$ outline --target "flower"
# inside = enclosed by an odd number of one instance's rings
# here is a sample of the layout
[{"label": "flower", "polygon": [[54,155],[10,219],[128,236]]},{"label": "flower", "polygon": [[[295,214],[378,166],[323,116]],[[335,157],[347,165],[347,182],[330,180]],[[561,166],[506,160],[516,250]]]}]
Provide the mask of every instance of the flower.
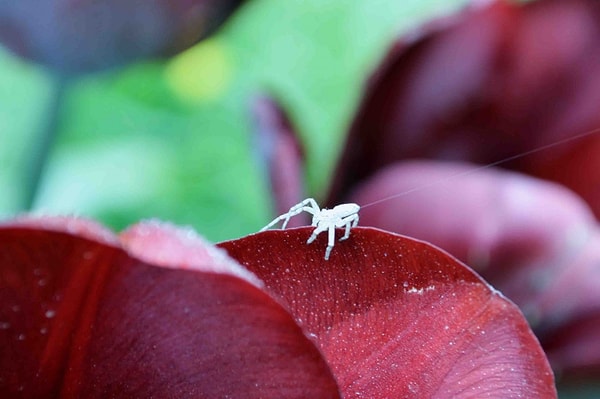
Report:
[{"label": "flower", "polygon": [[354,186],[383,168],[398,161],[419,158],[487,164],[504,160],[502,167],[560,183],[579,194],[599,217],[600,211],[600,119],[595,109],[600,99],[600,55],[595,51],[600,41],[600,8],[596,2],[584,0],[571,1],[555,0],[519,4],[500,0],[483,7],[473,7],[464,13],[430,26],[418,40],[408,43],[401,38],[375,72],[350,128],[346,148],[339,164],[330,195],[332,201],[348,195]]},{"label": "flower", "polygon": [[501,397],[533,396],[543,398],[556,398],[552,372],[542,350],[517,307],[454,258],[428,244],[369,228],[353,229],[351,239],[339,244],[328,262],[322,259],[323,236],[310,247],[305,242],[309,228],[263,232],[214,246],[207,243],[193,231],[154,221],[139,223],[117,236],[93,222],[72,218],[29,217],[0,225],[0,391],[3,397],[210,397],[313,398],[358,397],[381,398],[415,395],[422,397],[452,397],[486,395]]},{"label": "flower", "polygon": [[[353,201],[363,206],[360,222],[432,242],[466,262],[521,307],[547,351],[555,370],[565,375],[600,371],[600,352],[588,348],[600,348],[600,250],[600,231],[597,220],[600,213],[600,120],[596,111],[600,93],[600,58],[596,49],[600,40],[600,9],[596,2],[552,0],[520,4],[499,0],[427,26],[413,42],[399,40],[374,74],[353,121],[329,194],[328,205]],[[501,166],[514,172],[501,171]]]}]

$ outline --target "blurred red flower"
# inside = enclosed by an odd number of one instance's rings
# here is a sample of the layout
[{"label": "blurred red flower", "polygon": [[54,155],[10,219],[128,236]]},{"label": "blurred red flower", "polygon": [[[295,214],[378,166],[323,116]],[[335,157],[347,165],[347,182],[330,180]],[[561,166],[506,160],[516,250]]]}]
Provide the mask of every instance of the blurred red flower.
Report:
[{"label": "blurred red flower", "polygon": [[[363,206],[360,223],[404,234],[436,244],[470,265],[522,308],[542,342],[556,370],[568,374],[573,372],[596,373],[600,370],[600,232],[597,220],[600,210],[600,90],[600,3],[586,0],[547,0],[522,4],[503,1],[489,2],[425,27],[413,41],[399,40],[373,75],[354,120],[329,194],[328,205],[354,201]],[[491,164],[510,157],[500,165],[516,172],[502,172]]]},{"label": "blurred red flower", "polygon": [[67,218],[32,218],[5,223],[0,229],[0,389],[1,397],[133,397],[356,398],[423,397],[556,397],[552,372],[539,344],[517,307],[456,260],[428,244],[368,228],[356,228],[350,239],[339,244],[328,262],[323,260],[324,237],[307,247],[308,228],[264,232],[218,245],[231,255],[201,240],[193,231],[155,222],[144,222],[116,237],[92,222]]}]

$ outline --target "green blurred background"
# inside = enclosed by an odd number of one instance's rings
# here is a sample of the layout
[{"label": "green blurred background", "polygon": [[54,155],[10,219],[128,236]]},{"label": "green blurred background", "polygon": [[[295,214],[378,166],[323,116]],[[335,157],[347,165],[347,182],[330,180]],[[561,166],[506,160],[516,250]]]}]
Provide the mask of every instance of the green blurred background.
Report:
[{"label": "green blurred background", "polygon": [[395,38],[433,18],[458,8],[464,1],[411,1],[373,0],[366,2],[342,0],[251,0],[238,10],[215,35],[169,60],[138,63],[117,70],[80,77],[69,81],[56,114],[56,136],[49,148],[44,142],[59,85],[49,72],[0,48],[0,217],[5,218],[27,210],[27,187],[32,184],[33,164],[50,148],[32,208],[38,212],[80,215],[96,219],[118,231],[141,219],[158,218],[193,227],[209,239],[217,241],[234,238],[256,231],[272,217],[272,203],[265,171],[261,169],[254,143],[254,127],[250,107],[253,98],[259,94],[270,93],[285,106],[305,145],[307,194],[319,198],[325,191],[352,113],[360,96],[363,84]]},{"label": "green blurred background", "polygon": [[[284,105],[305,146],[307,195],[319,198],[324,195],[349,122],[367,78],[383,57],[393,40],[430,20],[461,8],[466,0],[371,0],[366,2],[346,0],[250,0],[214,35],[170,60],[140,62],[115,70],[71,79],[63,93],[58,93],[60,85],[48,70],[16,57],[0,46],[0,219],[29,210],[27,192],[32,183],[36,161],[50,148],[33,203],[35,212],[79,215],[94,218],[118,231],[141,219],[158,218],[193,227],[210,240],[217,241],[235,238],[258,230],[273,217],[270,187],[255,148],[254,127],[250,106],[256,95],[271,94]],[[579,398],[592,397],[600,387],[563,386],[561,397]],[[48,125],[56,119],[56,135],[50,146],[45,145]],[[52,107],[59,94],[63,100],[57,110]]]}]

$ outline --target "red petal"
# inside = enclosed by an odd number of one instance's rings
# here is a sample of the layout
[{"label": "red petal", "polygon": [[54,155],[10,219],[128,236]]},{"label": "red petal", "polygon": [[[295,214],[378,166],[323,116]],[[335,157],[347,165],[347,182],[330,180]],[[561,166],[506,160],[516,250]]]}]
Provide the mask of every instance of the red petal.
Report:
[{"label": "red petal", "polygon": [[[413,161],[394,164],[384,169],[356,189],[350,200],[362,204],[361,219],[363,224],[404,234],[433,243],[445,249],[487,276],[515,279],[507,273],[507,267],[521,268],[524,261],[545,259],[562,251],[572,251],[574,246],[581,247],[596,225],[595,219],[588,206],[570,191],[556,184],[515,173],[492,169],[480,170],[474,173],[475,165],[456,162]],[[523,294],[533,288],[528,286],[510,290],[511,295]],[[503,280],[493,280],[495,286]],[[503,291],[510,288],[500,284]],[[383,199],[371,206],[364,206]]]},{"label": "red petal", "polygon": [[556,277],[547,283],[547,289],[528,304],[526,311],[534,315],[539,325],[536,330],[555,369],[564,375],[585,374],[598,377],[600,370],[600,229],[596,229],[584,247],[572,253],[564,253],[562,257],[558,256],[555,262],[562,266]]},{"label": "red petal", "polygon": [[[328,367],[315,347],[285,310],[256,286],[258,280],[242,278],[238,266],[190,233],[155,223],[138,225],[124,235],[133,254],[143,255],[147,261],[155,259],[168,268],[151,266],[102,239],[93,239],[94,232],[86,222],[67,220],[61,233],[55,220],[50,230],[39,228],[45,222],[41,219],[38,227],[0,226],[0,396],[43,397],[47,396],[84,397],[258,397],[262,398],[301,397],[337,398],[337,389]],[[87,230],[86,238],[67,232],[67,226],[76,231]],[[180,265],[194,270],[174,270]]]},{"label": "red petal", "polygon": [[[382,170],[366,183],[359,187],[350,199],[363,205],[403,192],[409,193],[362,209],[361,223],[398,232],[431,242],[447,250],[473,267],[523,309],[544,345],[552,345],[554,351],[561,352],[554,337],[568,334],[571,323],[578,325],[600,316],[600,231],[592,212],[581,199],[568,190],[556,184],[514,173],[489,169],[470,173],[475,166],[467,164],[420,161],[398,163]],[[592,358],[589,351],[583,354],[579,365],[574,358],[574,350],[570,349],[569,360],[563,364],[558,356],[552,364],[564,373],[590,365]],[[600,357],[595,356],[597,363],[591,368],[600,368]],[[572,343],[569,348],[582,348],[580,344]]]},{"label": "red petal", "polygon": [[[275,213],[280,214],[286,212],[293,206],[303,200],[304,196],[303,166],[304,162],[304,156],[301,144],[286,114],[273,100],[266,98],[260,98],[255,101],[253,109],[256,122],[256,133],[259,151],[270,182],[273,195]],[[309,220],[303,214],[290,220],[288,227],[295,227],[307,224]]]},{"label": "red petal", "polygon": [[354,228],[349,240],[336,243],[329,261],[322,260],[327,238],[322,235],[310,246],[305,243],[312,229],[302,228],[282,231],[271,231],[219,244],[232,256],[263,280],[272,293],[281,299],[307,331],[313,335],[331,366],[345,398],[361,397],[376,398],[405,397],[452,397],[457,395],[511,397],[519,397],[556,398],[552,374],[543,352],[518,309],[466,267],[445,253],[425,243],[369,228]]},{"label": "red petal", "polygon": [[599,217],[600,211],[600,119],[597,109],[600,98],[600,39],[600,5],[594,0],[550,0],[528,3],[496,1],[485,7],[475,8],[454,19],[454,24],[447,24],[409,44],[399,41],[375,75],[353,122],[328,204],[332,205],[341,201],[356,183],[369,177],[381,168],[401,160],[420,158],[467,161],[482,164],[492,163],[574,137],[580,138],[502,164],[503,166],[562,183],[582,196]]},{"label": "red petal", "polygon": [[544,338],[546,351],[553,367],[560,371],[566,371],[569,377],[577,376],[577,378],[586,377],[591,379],[591,381],[597,381],[600,370],[600,312],[596,312],[592,317],[574,321],[566,327],[554,332],[554,334]]}]

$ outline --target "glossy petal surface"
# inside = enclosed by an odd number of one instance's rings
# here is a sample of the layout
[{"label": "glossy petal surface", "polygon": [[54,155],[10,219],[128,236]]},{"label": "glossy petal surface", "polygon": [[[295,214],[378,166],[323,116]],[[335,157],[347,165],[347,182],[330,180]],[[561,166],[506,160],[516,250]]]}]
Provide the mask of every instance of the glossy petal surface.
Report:
[{"label": "glossy petal surface", "polygon": [[[0,228],[0,368],[0,391],[2,397],[254,397],[258,398],[305,397],[338,398],[336,385],[327,366],[318,351],[286,311],[258,287],[262,285],[238,265],[190,231],[154,222],[135,226],[123,235],[127,250],[106,243],[103,230],[94,238],[94,230],[88,223],[70,219],[61,232],[57,220],[38,219],[24,223],[6,224]],[[149,262],[154,259],[164,267],[157,267],[139,259]],[[85,238],[77,232],[87,230]]]},{"label": "glossy petal surface", "polygon": [[[414,161],[397,163],[381,170],[368,181],[357,187],[350,199],[361,204],[368,204],[383,198],[389,199],[365,208],[361,212],[362,223],[395,231],[428,241],[440,246],[471,266],[521,307],[544,345],[553,351],[562,352],[560,345],[568,342],[563,337],[570,334],[569,328],[591,323],[600,316],[600,251],[600,229],[588,205],[572,192],[557,184],[516,173],[490,169],[473,172],[475,165],[454,162]],[[573,342],[569,344],[569,360],[558,355],[552,366],[563,372],[578,370],[588,366],[596,369],[600,364],[600,357],[587,350],[581,350],[581,362],[577,364],[574,348],[584,349],[582,343]],[[390,198],[400,192],[407,194]],[[589,336],[599,335],[597,329]]]},{"label": "glossy petal surface", "polygon": [[[559,374],[600,369],[600,357],[585,346],[596,346],[593,336],[600,336],[598,328],[588,334],[581,326],[597,326],[600,284],[596,251],[600,205],[600,121],[598,117],[600,56],[596,50],[600,42],[600,8],[597,2],[585,0],[552,0],[532,2],[478,2],[461,14],[428,24],[411,40],[399,39],[373,74],[352,124],[326,205],[357,201],[361,205],[378,203],[361,210],[361,223],[424,239],[442,247],[477,270],[521,307],[546,349],[552,353],[553,365]],[[512,169],[547,181],[476,170],[483,165]],[[437,164],[414,162],[425,159],[436,160]],[[378,202],[397,194],[395,200]],[[570,342],[565,337],[582,340]]]},{"label": "glossy petal surface", "polygon": [[352,229],[350,240],[336,243],[329,261],[322,260],[327,238],[322,235],[311,245],[306,244],[311,228],[266,232],[219,244],[233,257],[264,281],[269,290],[289,308],[298,322],[312,335],[329,362],[345,398],[432,397],[556,397],[552,373],[540,347],[519,310],[467,268],[445,253],[423,242],[369,228]]},{"label": "glossy petal surface", "polygon": [[[584,0],[549,0],[523,4],[505,1],[494,1],[483,7],[475,7],[462,14],[430,26],[418,39],[409,43],[400,39],[374,74],[351,128],[329,201],[331,205],[341,202],[355,184],[377,172],[381,168],[401,160],[420,158],[468,161],[484,165],[526,153],[530,155],[506,162],[502,166],[561,183],[579,193],[594,210],[596,216],[600,215],[600,121],[596,107],[600,100],[600,53],[596,50],[600,44],[600,8],[597,2]],[[528,153],[554,143],[562,143],[535,153]]]}]

